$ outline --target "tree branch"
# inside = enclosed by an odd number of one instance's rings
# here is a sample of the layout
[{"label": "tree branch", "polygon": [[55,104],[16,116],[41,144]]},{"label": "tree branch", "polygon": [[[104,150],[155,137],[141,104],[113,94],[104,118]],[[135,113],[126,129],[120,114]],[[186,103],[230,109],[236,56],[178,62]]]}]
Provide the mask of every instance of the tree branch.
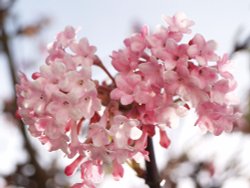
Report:
[{"label": "tree branch", "polygon": [[151,137],[148,137],[148,141],[147,150],[149,153],[149,155],[150,161],[146,161],[146,175],[145,179],[146,183],[151,188],[160,188],[160,181],[161,181],[157,167],[154,151],[153,142]]},{"label": "tree branch", "polygon": [[[48,177],[47,173],[43,170],[37,161],[36,156],[36,152],[33,148],[28,138],[27,134],[25,130],[25,126],[22,122],[21,120],[17,120],[17,123],[22,135],[23,135],[24,141],[24,145],[29,155],[29,160],[31,164],[35,167],[36,171],[33,177],[34,180],[37,184],[37,188],[45,188]],[[5,55],[8,62],[10,73],[12,80],[13,91],[15,91],[15,85],[17,84],[17,80],[15,66],[12,54],[11,53],[9,46],[9,39],[10,41],[8,34],[6,33],[4,21],[0,26],[1,36],[2,50]],[[17,102],[15,98],[14,100],[14,107],[11,109],[17,109]],[[14,117],[15,111],[14,111],[10,113],[13,115]]]},{"label": "tree branch", "polygon": [[103,64],[99,57],[97,56],[95,56],[95,58],[94,65],[95,65],[101,68],[107,75],[111,80],[115,86],[115,79],[113,77]]}]

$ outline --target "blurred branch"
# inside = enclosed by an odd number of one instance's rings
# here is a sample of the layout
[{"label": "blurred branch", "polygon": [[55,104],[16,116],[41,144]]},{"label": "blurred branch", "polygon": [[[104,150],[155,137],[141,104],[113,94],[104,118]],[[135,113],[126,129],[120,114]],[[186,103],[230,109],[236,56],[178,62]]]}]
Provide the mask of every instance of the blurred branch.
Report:
[{"label": "blurred branch", "polygon": [[247,51],[245,52],[250,52],[250,35],[246,37],[243,41],[244,42],[240,42],[239,37],[241,35],[242,31],[242,29],[239,29],[237,33],[236,31],[235,39],[235,43],[234,41],[232,52],[230,53],[230,57],[231,57],[237,53],[238,52]]},{"label": "blurred branch", "polygon": [[0,0],[0,24],[2,24],[5,19],[6,15],[10,12],[9,11],[13,6],[16,1],[17,0],[9,0],[5,2],[2,0]]},{"label": "blurred branch", "polygon": [[18,35],[31,37],[32,36],[36,36],[44,27],[48,25],[50,21],[49,19],[45,17],[46,18],[42,18],[34,23],[27,25],[24,27],[19,27],[16,32],[15,34]]},{"label": "blurred branch", "polygon": [[[2,53],[5,54],[7,60],[10,73],[12,80],[13,91],[15,91],[15,86],[17,82],[16,72],[15,65],[13,57],[13,55],[9,46],[11,39],[6,30],[6,23],[5,23],[8,13],[9,10],[15,1],[13,0],[12,2],[11,0],[9,5],[3,9],[1,5],[0,13],[0,41],[2,48]],[[49,178],[49,177],[46,172],[39,164],[36,157],[37,157],[37,153],[36,152],[33,148],[29,140],[25,130],[25,126],[22,122],[21,120],[17,120],[17,126],[19,129],[23,137],[24,141],[24,146],[29,156],[29,163],[33,165],[35,169],[35,172],[32,178],[36,184],[35,186],[34,184],[29,188],[34,188],[34,186],[38,188],[45,188],[46,186],[46,182]],[[16,108],[17,110],[17,103],[16,99],[13,99],[13,106],[10,110],[10,115],[11,113],[14,119],[15,113]],[[17,170],[18,172],[18,168],[17,166]]]},{"label": "blurred branch", "polygon": [[[232,51],[230,54],[231,59],[234,55],[235,55],[240,52],[246,52],[249,57],[250,57],[250,34],[248,34],[242,42],[241,40],[240,42],[239,37],[241,37],[243,29],[241,28],[239,28],[234,37],[235,38],[233,46]],[[236,124],[234,131],[239,131],[245,134],[250,134],[250,98],[250,94],[249,96],[247,110],[246,112],[242,112],[244,113],[243,116]]]}]

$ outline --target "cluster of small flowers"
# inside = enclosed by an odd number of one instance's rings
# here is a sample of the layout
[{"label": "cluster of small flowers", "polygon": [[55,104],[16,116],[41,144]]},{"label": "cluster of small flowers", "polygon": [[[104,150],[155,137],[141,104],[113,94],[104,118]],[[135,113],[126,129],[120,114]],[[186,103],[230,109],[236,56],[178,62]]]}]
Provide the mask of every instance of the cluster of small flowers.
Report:
[{"label": "cluster of small flowers", "polygon": [[149,34],[148,28],[143,28],[141,33],[135,34],[124,41],[126,48],[112,53],[112,64],[119,73],[116,77],[117,88],[111,92],[111,98],[120,100],[121,104],[126,105],[134,103],[140,105],[140,121],[144,124],[163,125],[158,127],[162,129],[167,126],[171,126],[171,123],[175,117],[185,115],[186,111],[193,107],[196,111],[199,117],[196,123],[197,125],[204,126],[211,132],[218,136],[224,130],[231,131],[233,127],[233,123],[238,116],[230,100],[230,92],[235,89],[236,83],[232,75],[225,69],[230,62],[226,53],[222,58],[215,53],[216,43],[212,40],[206,41],[202,35],[197,34],[187,43],[181,43],[184,34],[191,34],[189,27],[193,25],[193,22],[187,19],[184,14],[179,13],[172,17],[165,17],[168,27],[160,27],[155,33]]},{"label": "cluster of small flowers", "polygon": [[24,74],[20,74],[20,82],[17,86],[18,112],[24,123],[28,125],[29,131],[43,143],[48,145],[51,151],[61,149],[70,158],[74,158],[73,162],[65,168],[65,173],[70,176],[80,167],[82,182],[75,184],[73,188],[93,187],[102,180],[104,174],[110,171],[117,180],[124,175],[122,164],[129,160],[136,160],[141,157],[149,161],[146,149],[148,137],[154,136],[156,128],[159,132],[161,146],[167,148],[170,142],[165,129],[172,126],[175,119],[179,116],[183,116],[190,108],[194,108],[198,115],[197,125],[203,127],[218,136],[222,131],[232,131],[234,121],[239,117],[233,105],[229,99],[229,94],[237,87],[233,77],[225,68],[229,63],[227,55],[220,57],[215,52],[216,45],[214,41],[206,41],[201,34],[197,34],[187,43],[181,43],[184,34],[190,34],[193,22],[187,19],[184,14],[179,13],[172,17],[165,17],[168,27],[161,27],[151,35],[145,26],[140,33],[133,35],[125,40],[125,49],[113,52],[112,57],[112,64],[118,72],[115,78],[115,82],[109,85],[105,83],[100,84],[91,78],[91,66],[100,64],[100,60],[95,54],[96,48],[88,43],[86,37],[77,42],[76,32],[72,27],[68,27],[62,32],[58,34],[56,40],[49,48],[49,55],[46,61],[46,65],[41,66],[40,71],[32,75],[33,81],[28,80]]},{"label": "cluster of small flowers", "polygon": [[[77,42],[75,38],[75,30],[71,27],[67,27],[63,32],[59,33],[56,40],[49,49],[49,54],[45,65],[41,66],[40,71],[33,74],[32,77],[33,81],[29,81],[24,74],[20,74],[20,84],[17,85],[18,109],[18,113],[22,118],[23,122],[29,126],[29,130],[33,136],[38,138],[44,144],[49,146],[50,151],[61,149],[69,158],[75,158],[74,162],[64,169],[67,175],[72,175],[79,165],[81,169],[83,182],[73,187],[80,187],[85,186],[92,187],[102,179],[104,167],[113,166],[112,173],[117,179],[123,175],[123,169],[121,165],[128,159],[135,158],[141,153],[142,156],[146,155],[143,144],[146,137],[142,137],[142,132],[139,128],[140,122],[135,119],[128,118],[119,112],[117,104],[109,103],[101,117],[101,101],[98,97],[97,87],[97,83],[91,79],[91,66],[99,59],[94,55],[96,48],[89,45],[88,41],[84,38]],[[85,132],[87,120],[89,122],[87,134]],[[79,141],[82,135],[86,136],[83,142]]]}]

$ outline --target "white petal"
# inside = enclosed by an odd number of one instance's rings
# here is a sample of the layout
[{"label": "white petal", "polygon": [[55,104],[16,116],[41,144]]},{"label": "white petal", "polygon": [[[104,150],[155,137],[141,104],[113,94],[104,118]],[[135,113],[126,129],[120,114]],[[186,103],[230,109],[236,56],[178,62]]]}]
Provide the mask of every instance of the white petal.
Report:
[{"label": "white petal", "polygon": [[130,134],[130,138],[133,140],[137,140],[142,136],[142,132],[139,128],[135,127],[133,127],[132,129],[131,127]]}]

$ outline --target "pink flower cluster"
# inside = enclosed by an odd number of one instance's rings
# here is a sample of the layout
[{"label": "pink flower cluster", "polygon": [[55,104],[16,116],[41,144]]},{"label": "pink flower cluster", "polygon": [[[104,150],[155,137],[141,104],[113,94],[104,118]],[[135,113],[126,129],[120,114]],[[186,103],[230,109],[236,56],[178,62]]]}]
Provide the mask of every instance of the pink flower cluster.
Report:
[{"label": "pink flower cluster", "polygon": [[170,142],[165,129],[172,126],[176,118],[185,115],[188,110],[192,108],[196,110],[198,117],[196,124],[217,135],[224,131],[231,131],[235,121],[239,116],[228,96],[237,87],[233,77],[225,68],[229,62],[227,55],[220,57],[215,52],[216,45],[214,41],[206,41],[202,35],[197,34],[186,43],[182,42],[183,35],[191,33],[190,27],[194,24],[181,12],[172,17],[165,17],[168,27],[161,26],[152,35],[145,26],[141,31],[124,40],[125,48],[112,53],[112,64],[118,72],[115,78],[115,83],[110,84],[94,81],[91,77],[91,67],[95,65],[104,68],[99,59],[95,54],[96,47],[89,45],[87,38],[76,40],[76,31],[71,27],[66,27],[64,31],[58,34],[56,40],[49,48],[49,54],[45,65],[41,66],[40,71],[32,75],[32,82],[24,74],[20,74],[20,82],[17,86],[18,112],[24,122],[33,136],[37,137],[42,143],[48,145],[51,151],[61,149],[68,158],[72,158],[73,162],[65,168],[66,175],[71,175],[79,168],[83,181],[72,186],[74,188],[93,187],[100,182],[105,174],[110,172],[117,179],[123,176],[123,163],[140,158],[148,160],[147,143],[147,138],[155,136],[155,130],[159,131],[161,146],[167,148]]},{"label": "pink flower cluster", "polygon": [[196,124],[204,126],[211,132],[218,136],[224,130],[231,131],[235,120],[239,114],[235,112],[234,108],[227,95],[236,88],[236,84],[234,78],[225,68],[229,62],[227,55],[220,57],[215,53],[216,43],[212,40],[206,41],[202,35],[197,34],[190,40],[186,43],[182,43],[183,34],[190,34],[191,30],[188,28],[193,25],[193,22],[187,19],[183,14],[179,13],[172,17],[165,17],[168,27],[160,27],[155,33],[150,34],[147,28],[143,28],[141,33],[136,33],[129,38],[125,39],[125,49],[113,52],[112,57],[112,63],[118,73],[115,79],[117,87],[111,93],[111,97],[116,100],[120,100],[121,105],[127,105],[131,104],[137,106],[138,116],[143,125],[153,125],[161,130],[171,126],[173,119],[177,116],[185,115],[185,112],[191,108],[195,108],[199,118]]}]

